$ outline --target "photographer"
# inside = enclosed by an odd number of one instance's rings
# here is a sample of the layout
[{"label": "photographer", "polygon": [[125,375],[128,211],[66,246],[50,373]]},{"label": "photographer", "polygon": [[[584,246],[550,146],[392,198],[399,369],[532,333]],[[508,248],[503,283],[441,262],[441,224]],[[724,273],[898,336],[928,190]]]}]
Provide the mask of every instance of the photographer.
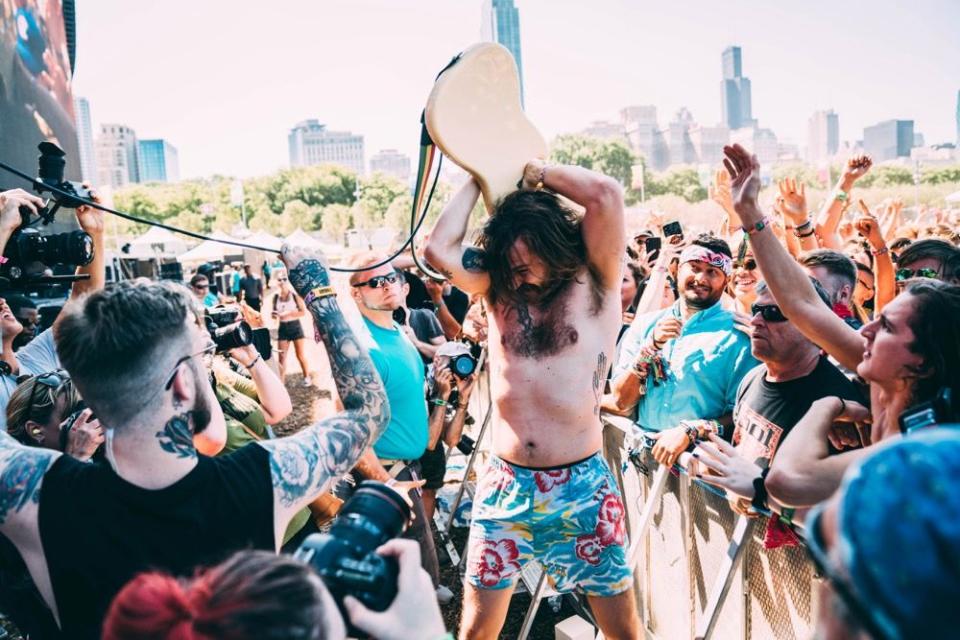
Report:
[{"label": "photographer", "polygon": [[0,531],[15,544],[67,638],[99,638],[101,621],[114,595],[136,574],[152,567],[184,576],[201,564],[212,564],[231,551],[248,548],[276,551],[290,519],[320,494],[332,480],[347,471],[389,422],[390,411],[382,384],[366,351],[360,346],[339,309],[321,252],[284,246],[284,257],[296,288],[304,295],[327,354],[345,410],[289,437],[259,443],[215,459],[197,453],[191,437],[206,430],[224,432],[224,418],[199,357],[215,348],[187,288],[170,282],[125,281],[68,304],[53,327],[59,355],[86,403],[107,428],[106,464],[85,464],[49,450],[24,447],[5,435],[0,440],[0,489],[9,505],[0,521]]},{"label": "photographer", "polygon": [[[53,342],[52,332],[48,328],[14,354],[14,342],[24,329],[5,302],[0,297],[0,331],[2,335],[2,353],[0,357],[0,420],[6,429],[6,406],[11,394],[17,385],[17,376],[38,374],[59,369],[60,365]],[[82,230],[89,234],[93,242],[93,260],[88,264],[77,267],[77,275],[89,275],[89,279],[76,281],[72,286],[71,300],[103,288],[105,280],[105,253],[103,212],[92,207],[81,206],[76,209],[77,220]],[[5,248],[7,243],[22,222],[20,207],[26,207],[33,216],[45,205],[42,199],[21,189],[15,189],[0,193],[0,253]],[[97,195],[91,191],[91,199],[96,202],[100,201]]]},{"label": "photographer", "polygon": [[[104,624],[103,640],[179,640],[185,638],[216,638],[220,640],[259,640],[263,638],[321,638],[325,640],[342,640],[346,638],[346,625],[328,590],[310,567],[293,558],[254,551],[240,551],[222,563],[203,572],[191,580],[180,580],[162,573],[140,574],[120,591],[110,608]],[[405,540],[391,540],[378,550],[381,555],[396,558],[399,565],[398,594],[385,612],[373,612],[348,596],[346,605],[352,624],[379,640],[441,640],[452,637],[445,632],[439,608],[430,594],[430,577],[420,568],[419,549],[415,542]]]},{"label": "photographer", "polygon": [[476,373],[461,378],[454,373],[450,365],[452,358],[459,356],[470,356],[469,346],[459,342],[448,342],[439,347],[434,359],[430,375],[427,382],[427,396],[429,415],[427,449],[420,459],[422,477],[425,481],[422,491],[424,511],[428,520],[432,520],[435,509],[436,491],[443,487],[446,470],[446,454],[441,441],[449,447],[457,446],[460,442],[468,411],[469,400],[476,383]]}]

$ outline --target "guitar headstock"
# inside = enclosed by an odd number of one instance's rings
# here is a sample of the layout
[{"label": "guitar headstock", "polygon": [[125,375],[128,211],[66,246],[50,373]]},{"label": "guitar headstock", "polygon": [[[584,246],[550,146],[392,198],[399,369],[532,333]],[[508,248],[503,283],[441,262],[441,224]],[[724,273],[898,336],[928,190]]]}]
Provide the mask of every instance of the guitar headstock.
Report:
[{"label": "guitar headstock", "polygon": [[474,45],[463,52],[458,61],[439,76],[429,97],[425,111],[425,123],[432,140],[445,155],[474,176],[480,187],[488,213],[493,211],[495,204],[503,197],[516,189],[527,162],[534,158],[546,158],[547,142],[526,116],[521,106],[519,76],[512,54],[502,45],[486,42]]}]

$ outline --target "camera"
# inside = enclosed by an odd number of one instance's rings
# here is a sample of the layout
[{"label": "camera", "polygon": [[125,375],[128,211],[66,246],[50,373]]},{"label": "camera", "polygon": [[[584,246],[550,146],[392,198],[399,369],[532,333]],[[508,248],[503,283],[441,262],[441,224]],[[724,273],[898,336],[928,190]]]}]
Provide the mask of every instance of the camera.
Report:
[{"label": "camera", "polygon": [[253,342],[253,331],[249,324],[241,320],[239,310],[221,306],[205,310],[205,325],[216,346],[217,353],[223,353],[232,349],[249,345]]},{"label": "camera", "polygon": [[[13,285],[45,284],[77,280],[77,276],[36,276],[38,269],[27,269],[31,265],[38,262],[44,265],[62,264],[83,265],[89,264],[94,256],[93,240],[82,230],[53,234],[41,234],[39,230],[31,226],[30,209],[24,206],[20,208],[21,224],[11,237],[3,251],[7,261],[1,275]],[[38,145],[40,153],[38,160],[38,177],[33,184],[33,189],[39,194],[57,189],[67,194],[53,193],[52,202],[38,211],[38,219],[44,226],[52,223],[60,207],[76,208],[84,204],[82,199],[90,199],[90,191],[80,184],[63,180],[65,164],[65,152],[52,142],[43,142]]]},{"label": "camera", "polygon": [[477,364],[477,359],[470,354],[462,354],[451,357],[449,362],[448,367],[453,374],[459,378],[463,379],[471,375],[475,372]]},{"label": "camera", "polygon": [[[349,594],[374,611],[384,611],[391,605],[397,593],[398,566],[395,559],[381,556],[376,553],[378,547],[403,533],[410,521],[411,510],[401,495],[383,483],[365,480],[358,487],[350,500],[344,504],[329,533],[309,535],[296,552],[295,557],[311,566],[322,579],[334,598],[345,620],[350,620],[343,606],[343,598]],[[364,637],[351,627],[348,631],[349,637]]]},{"label": "camera", "polygon": [[943,387],[932,400],[914,405],[899,415],[898,421],[901,433],[906,434],[922,429],[952,422],[958,417],[954,410],[951,391],[949,387]]}]

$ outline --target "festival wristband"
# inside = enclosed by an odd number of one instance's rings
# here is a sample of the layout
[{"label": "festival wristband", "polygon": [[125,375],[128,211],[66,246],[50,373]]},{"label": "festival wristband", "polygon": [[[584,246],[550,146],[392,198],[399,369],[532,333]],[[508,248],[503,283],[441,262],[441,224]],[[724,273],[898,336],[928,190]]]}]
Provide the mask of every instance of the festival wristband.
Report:
[{"label": "festival wristband", "polygon": [[838,190],[834,196],[834,199],[838,201],[844,202],[848,200],[850,196],[846,192],[842,190]]},{"label": "festival wristband", "polygon": [[248,364],[244,364],[245,368],[249,370],[251,370],[256,364],[262,360],[262,356],[258,353],[256,357]]},{"label": "festival wristband", "polygon": [[770,220],[768,216],[764,216],[761,220],[751,225],[745,225],[740,228],[748,235],[752,235],[757,233],[770,226]]},{"label": "festival wristband", "polygon": [[326,286],[317,287],[309,291],[304,297],[304,302],[308,305],[317,300],[326,297],[336,296],[336,292],[333,287],[328,285]]},{"label": "festival wristband", "polygon": [[874,256],[878,256],[883,255],[889,253],[889,247],[885,246],[879,249],[871,249],[871,254]]},{"label": "festival wristband", "polygon": [[438,398],[431,400],[431,403],[437,406],[447,406],[448,402],[442,399]]}]

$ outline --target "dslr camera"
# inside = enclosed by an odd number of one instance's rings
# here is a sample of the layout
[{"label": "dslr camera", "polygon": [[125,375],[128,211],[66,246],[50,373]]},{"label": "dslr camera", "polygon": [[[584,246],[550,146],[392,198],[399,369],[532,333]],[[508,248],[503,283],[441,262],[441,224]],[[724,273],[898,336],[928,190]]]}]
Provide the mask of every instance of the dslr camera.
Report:
[{"label": "dslr camera", "polygon": [[[377,547],[402,534],[410,522],[411,510],[401,495],[383,483],[364,480],[342,508],[329,533],[309,535],[296,552],[295,557],[311,566],[321,578],[331,593],[345,621],[349,624],[349,617],[343,606],[343,598],[349,594],[374,611],[384,611],[391,605],[397,593],[398,566],[395,559],[381,556],[376,553]],[[359,638],[366,637],[350,624],[347,635]]]},{"label": "dslr camera", "polygon": [[269,332],[266,328],[254,329],[246,322],[242,320],[240,310],[236,307],[220,305],[215,307],[205,309],[204,321],[207,329],[216,346],[216,353],[224,353],[232,349],[253,344],[264,360],[269,360],[272,354],[272,349]]},{"label": "dslr camera", "polygon": [[[39,222],[45,226],[51,224],[59,208],[76,208],[84,204],[82,199],[90,199],[90,190],[77,183],[64,180],[65,152],[52,142],[43,142],[38,145],[40,153],[38,160],[38,177],[33,184],[33,189],[39,194],[52,191],[51,201],[38,212],[38,219],[31,221],[29,207],[20,207],[21,224],[11,237],[4,250],[4,256],[7,260],[1,274],[12,285],[24,287],[34,284],[48,284],[77,280],[77,276],[37,276],[43,269],[27,269],[36,263],[43,265],[65,264],[76,265],[88,265],[93,259],[93,241],[85,231],[77,230],[54,234],[42,234],[33,225]],[[54,188],[65,193],[55,193]]]},{"label": "dslr camera", "polygon": [[471,375],[475,372],[478,360],[470,354],[465,353],[451,357],[447,366],[453,374],[461,380]]}]

